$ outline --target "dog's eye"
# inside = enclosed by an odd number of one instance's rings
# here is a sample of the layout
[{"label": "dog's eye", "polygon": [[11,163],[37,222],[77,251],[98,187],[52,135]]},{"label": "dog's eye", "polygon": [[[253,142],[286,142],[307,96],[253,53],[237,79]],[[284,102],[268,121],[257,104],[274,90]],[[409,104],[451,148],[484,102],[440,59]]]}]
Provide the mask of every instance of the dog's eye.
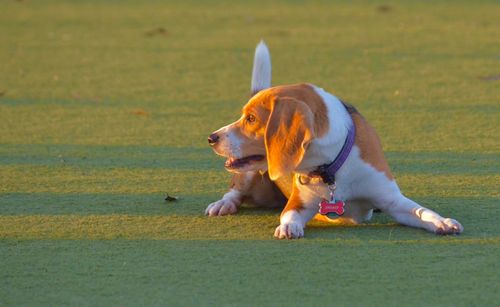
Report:
[{"label": "dog's eye", "polygon": [[248,123],[252,123],[255,122],[256,119],[254,115],[252,114],[250,114],[246,116],[246,120]]}]

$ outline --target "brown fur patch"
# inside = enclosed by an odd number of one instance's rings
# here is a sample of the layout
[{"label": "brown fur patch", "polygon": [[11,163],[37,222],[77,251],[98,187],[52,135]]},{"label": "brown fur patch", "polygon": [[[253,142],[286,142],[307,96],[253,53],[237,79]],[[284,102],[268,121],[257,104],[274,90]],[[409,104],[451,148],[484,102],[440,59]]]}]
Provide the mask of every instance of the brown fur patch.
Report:
[{"label": "brown fur patch", "polygon": [[267,155],[268,169],[270,176],[273,180],[290,173],[299,165],[302,160],[309,143],[314,138],[313,131],[314,120],[313,115],[305,103],[290,97],[282,97],[275,100],[265,133],[265,143]]},{"label": "brown fur patch", "polygon": [[253,173],[235,173],[232,178],[230,187],[238,191],[242,194],[242,201],[251,203],[255,205],[267,207],[283,207],[287,201],[287,197],[282,192],[274,182],[270,180],[267,172],[263,174],[257,172]]},{"label": "brown fur patch", "polygon": [[307,84],[296,84],[275,87],[264,90],[253,96],[243,109],[243,118],[250,114],[256,117],[255,123],[248,125],[244,119],[238,123],[240,130],[252,144],[244,144],[242,150],[245,154],[255,146],[254,140],[258,142],[264,134],[270,175],[275,179],[296,167],[301,160],[310,140],[315,137],[321,137],[329,131],[329,123],[326,106],[322,98],[317,94],[312,86]]},{"label": "brown fur patch", "polygon": [[374,128],[365,120],[363,116],[355,109],[351,114],[356,129],[355,144],[360,148],[361,154],[361,158],[366,162],[372,165],[376,169],[384,173],[391,180],[393,180],[393,176],[383,154],[382,146],[379,138]]},{"label": "brown fur patch", "polygon": [[[258,128],[265,128],[265,125],[273,107],[273,104],[276,99],[283,98],[292,98],[304,102],[310,109],[314,117],[314,133],[315,137],[322,137],[329,131],[329,123],[326,106],[321,97],[317,94],[312,86],[308,84],[295,84],[293,85],[284,85],[271,88],[260,91],[257,95],[253,96],[243,109],[243,114],[254,114],[259,121],[259,125],[256,125],[253,129],[257,133],[259,133]],[[248,127],[242,127],[243,131]]]},{"label": "brown fur patch", "polygon": [[291,196],[293,188],[293,176],[291,173],[290,175],[284,176],[281,177],[274,181],[274,182],[283,194],[287,199]]},{"label": "brown fur patch", "polygon": [[292,192],[285,207],[281,213],[281,217],[282,216],[287,212],[291,210],[301,211],[304,208],[303,203],[299,196],[300,195],[300,191],[297,186],[293,182]]},{"label": "brown fur patch", "polygon": [[268,90],[269,95],[276,97],[290,97],[303,102],[310,108],[314,118],[314,132],[316,137],[321,137],[327,133],[329,129],[329,123],[326,106],[322,98],[317,94],[312,86],[308,84],[295,84],[293,85],[287,85],[274,87]]}]

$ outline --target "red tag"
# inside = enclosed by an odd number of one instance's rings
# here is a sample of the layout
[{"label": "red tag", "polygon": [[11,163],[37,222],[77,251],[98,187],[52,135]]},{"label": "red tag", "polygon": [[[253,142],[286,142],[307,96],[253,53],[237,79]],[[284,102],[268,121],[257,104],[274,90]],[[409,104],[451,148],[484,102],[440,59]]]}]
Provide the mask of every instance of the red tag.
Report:
[{"label": "red tag", "polygon": [[334,213],[340,216],[344,214],[345,210],[344,208],[345,204],[343,201],[338,201],[334,203],[331,203],[325,200],[324,200],[318,205],[320,206],[319,211],[319,213],[325,215],[329,213]]}]

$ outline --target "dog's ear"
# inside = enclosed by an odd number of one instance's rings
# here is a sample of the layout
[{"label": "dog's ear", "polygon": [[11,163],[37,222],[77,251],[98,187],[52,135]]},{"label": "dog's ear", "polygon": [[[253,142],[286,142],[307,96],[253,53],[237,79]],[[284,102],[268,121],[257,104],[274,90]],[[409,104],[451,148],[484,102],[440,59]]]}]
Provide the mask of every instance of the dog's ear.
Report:
[{"label": "dog's ear", "polygon": [[287,97],[283,98],[278,98],[273,101],[271,113],[268,120],[265,133],[265,142],[268,164],[269,177],[273,180],[290,173],[300,164],[308,147],[314,136],[313,123],[314,117],[309,107],[303,102],[292,98]]}]

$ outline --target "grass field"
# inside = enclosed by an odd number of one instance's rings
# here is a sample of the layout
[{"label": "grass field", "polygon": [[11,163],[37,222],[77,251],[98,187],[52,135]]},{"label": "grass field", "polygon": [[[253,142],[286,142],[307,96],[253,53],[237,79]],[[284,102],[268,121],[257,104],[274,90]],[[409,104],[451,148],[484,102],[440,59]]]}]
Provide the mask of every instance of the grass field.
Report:
[{"label": "grass field", "polygon": [[[240,1],[24,1],[2,1],[0,14],[0,306],[117,305],[220,305],[471,306],[492,306],[500,303],[500,233],[499,218],[500,146],[500,7],[497,1],[386,2]],[[273,59],[273,84],[312,82],[356,105],[377,129],[398,182],[407,195],[446,216],[454,217],[466,227],[462,236],[444,237],[397,225],[387,215],[377,214],[369,224],[356,227],[328,227],[313,223],[306,231],[306,238],[295,241],[277,241],[271,236],[279,221],[279,211],[244,209],[236,217],[204,218],[203,209],[225,192],[230,176],[205,142],[208,133],[239,117],[239,110],[248,98],[253,49],[262,37],[268,42]],[[163,200],[166,192],[180,197],[179,201],[168,203]]]}]

